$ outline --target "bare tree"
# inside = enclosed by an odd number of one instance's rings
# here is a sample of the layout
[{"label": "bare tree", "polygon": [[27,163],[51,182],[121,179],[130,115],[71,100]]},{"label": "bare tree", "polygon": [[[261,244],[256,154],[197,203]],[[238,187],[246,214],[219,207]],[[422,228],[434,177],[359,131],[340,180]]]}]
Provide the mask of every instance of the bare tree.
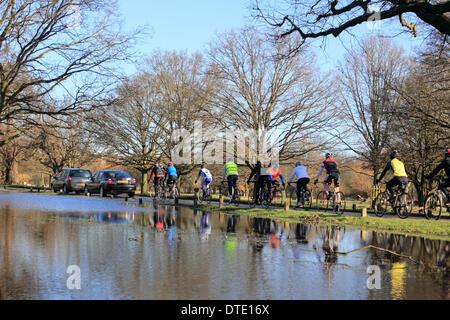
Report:
[{"label": "bare tree", "polygon": [[[260,138],[264,131],[269,135],[276,130],[279,144],[280,162],[304,155],[311,151],[320,150],[331,141],[321,136],[335,115],[332,100],[334,88],[325,77],[318,76],[311,53],[305,47],[298,56],[287,58],[285,54],[296,39],[285,38],[283,42],[273,43],[252,27],[246,27],[239,31],[220,35],[211,45],[209,53],[212,71],[222,84],[216,88],[214,96],[214,107],[208,111],[224,129],[235,129],[252,130]],[[260,155],[261,149],[255,152]]]},{"label": "bare tree", "polygon": [[94,134],[99,151],[109,161],[117,165],[131,167],[141,172],[141,192],[147,192],[147,176],[155,160],[161,158],[161,151],[158,144],[162,139],[165,132],[160,123],[154,122],[154,116],[161,113],[161,106],[157,89],[155,85],[156,78],[144,73],[125,80],[116,90],[116,97],[110,107],[100,108],[91,114],[87,121],[87,130]]},{"label": "bare tree", "polygon": [[308,0],[304,1],[290,0],[278,1],[256,0],[257,16],[274,28],[279,29],[280,38],[296,33],[300,35],[301,39],[297,49],[308,39],[320,38],[330,35],[337,37],[343,32],[363,23],[376,19],[381,20],[398,19],[400,25],[416,36],[418,32],[416,27],[418,23],[410,22],[414,17],[431,26],[443,34],[450,34],[450,18],[448,14],[450,10],[450,1],[446,0],[352,0],[341,1],[335,0]]},{"label": "bare tree", "polygon": [[404,82],[398,84],[395,88],[401,97],[401,105],[392,114],[392,120],[398,133],[396,144],[398,148],[405,155],[404,159],[410,178],[416,189],[419,202],[423,202],[426,193],[431,186],[426,183],[425,176],[442,160],[444,148],[448,148],[448,143],[450,139],[450,113],[449,109],[450,99],[448,94],[450,81],[449,74],[449,54],[448,39],[432,42],[417,56],[415,63],[410,66],[408,76]]},{"label": "bare tree", "polygon": [[[112,75],[112,62],[126,60],[134,35],[126,36],[121,34],[116,12],[117,7],[116,2],[100,0],[38,0],[0,0],[0,124],[9,119],[16,125],[22,126],[33,119],[31,115],[42,114],[51,116],[58,115],[68,115],[81,110],[89,109],[101,102],[106,93],[110,90],[114,79]],[[49,107],[43,102],[51,96],[67,103]],[[10,140],[24,131],[17,130],[14,135],[8,135]],[[6,139],[0,139],[2,144],[7,143]],[[64,95],[72,99],[60,99]]]},{"label": "bare tree", "polygon": [[393,88],[405,78],[408,65],[408,58],[403,54],[402,49],[389,40],[372,36],[360,41],[348,49],[343,61],[339,64],[337,77],[341,87],[341,107],[345,120],[346,130],[341,134],[337,135],[348,150],[353,152],[371,169],[374,185],[378,175],[385,165],[385,157],[391,144],[393,118],[392,114],[400,104],[400,97]]},{"label": "bare tree", "polygon": [[83,128],[84,119],[79,117],[75,117],[69,120],[66,119],[62,120],[50,118],[41,120],[39,126],[28,132],[29,138],[29,142],[27,146],[28,151],[27,153],[29,158],[37,159],[42,166],[48,170],[49,175],[54,175],[61,171],[64,167],[72,167],[70,168],[82,167],[91,162],[94,153],[92,149],[93,140],[92,135]]},{"label": "bare tree", "polygon": [[[158,112],[151,115],[155,124],[163,131],[162,140],[156,140],[161,151],[162,158],[166,160],[171,160],[172,152],[179,141],[176,140],[174,136],[175,130],[183,129],[192,134],[194,133],[196,121],[200,121],[204,129],[207,131],[213,119],[207,116],[205,110],[209,110],[212,93],[218,85],[218,80],[213,77],[206,69],[206,65],[202,56],[198,53],[189,55],[185,52],[164,52],[156,51],[147,59],[146,72],[153,77],[158,94],[160,107]],[[195,168],[195,163],[189,164],[178,164],[177,168],[181,176],[188,174]],[[202,142],[194,149],[204,150],[204,143]]]}]

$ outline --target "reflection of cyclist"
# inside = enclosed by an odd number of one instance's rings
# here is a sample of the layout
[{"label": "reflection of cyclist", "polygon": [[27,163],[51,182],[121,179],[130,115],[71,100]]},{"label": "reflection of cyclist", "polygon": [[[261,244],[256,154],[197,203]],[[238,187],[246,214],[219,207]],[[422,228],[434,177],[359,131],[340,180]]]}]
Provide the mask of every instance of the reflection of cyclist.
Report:
[{"label": "reflection of cyclist", "polygon": [[339,188],[340,184],[339,181],[339,177],[340,171],[339,173],[337,162],[332,158],[332,154],[330,153],[326,153],[325,156],[325,160],[322,164],[320,168],[319,172],[313,184],[317,184],[318,181],[320,176],[323,171],[323,169],[325,169],[327,174],[325,179],[323,183],[324,187],[324,188],[327,192],[330,190],[329,187],[330,186],[332,182],[334,182],[335,190],[338,195],[339,193]]},{"label": "reflection of cyclist", "polygon": [[202,214],[201,221],[201,232],[200,237],[202,240],[206,240],[210,234],[211,232],[211,228],[212,228],[210,223],[209,216],[208,214],[203,212]]},{"label": "reflection of cyclist", "polygon": [[298,201],[297,206],[301,206],[301,200],[303,199],[300,199],[302,189],[303,191],[307,191],[307,186],[310,181],[310,178],[307,172],[307,168],[300,162],[296,162],[296,166],[293,170],[291,175],[288,181],[288,184],[291,183],[295,176],[296,178],[297,176],[297,197]]},{"label": "reflection of cyclist", "polygon": [[448,200],[450,200],[450,195],[447,189],[446,188],[450,187],[450,150],[448,147],[444,152],[444,160],[428,175],[425,177],[429,180],[436,176],[441,170],[444,170],[446,174],[447,178],[439,184],[439,189],[443,190],[446,194]]},{"label": "reflection of cyclist", "polygon": [[167,182],[167,184],[170,188],[171,192],[172,192],[174,187],[175,187],[178,177],[177,171],[172,162],[171,161],[168,165],[168,168],[166,169],[165,178]]},{"label": "reflection of cyclist", "polygon": [[205,169],[205,164],[202,164],[201,168],[198,174],[197,179],[195,182],[196,184],[200,177],[202,177],[201,186],[201,187],[203,191],[203,196],[205,196],[207,187],[212,183],[212,176],[210,172],[206,167]]},{"label": "reflection of cyclist", "polygon": [[151,170],[151,172],[148,181],[152,181],[151,180],[154,174],[154,181],[155,195],[157,191],[157,186],[162,184],[162,183],[164,179],[165,171],[163,167],[157,162],[156,162],[154,166]]},{"label": "reflection of cyclist", "polygon": [[392,170],[394,174],[394,178],[387,182],[386,187],[389,193],[389,197],[390,197],[389,201],[392,201],[393,195],[393,188],[399,185],[407,186],[408,182],[408,178],[403,162],[397,159],[398,155],[398,151],[394,149],[390,154],[391,161],[388,162],[385,168],[376,182],[378,184],[384,177],[388,170]]},{"label": "reflection of cyclist", "polygon": [[[222,181],[224,182],[227,177],[229,195],[230,199],[230,202],[232,202],[234,196],[232,195],[236,196],[238,192],[237,186],[238,174],[237,164],[232,161],[234,160],[230,159],[229,160],[224,166],[223,171],[223,176]],[[234,194],[233,193],[233,189],[234,190]]]}]

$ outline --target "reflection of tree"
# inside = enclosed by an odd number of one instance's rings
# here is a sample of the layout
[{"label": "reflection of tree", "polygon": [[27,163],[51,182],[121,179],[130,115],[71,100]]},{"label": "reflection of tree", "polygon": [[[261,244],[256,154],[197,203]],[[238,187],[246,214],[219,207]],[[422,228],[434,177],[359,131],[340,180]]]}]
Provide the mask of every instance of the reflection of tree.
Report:
[{"label": "reflection of tree", "polygon": [[[383,233],[374,232],[373,241],[373,245],[393,251],[410,257],[415,261],[419,261],[425,265],[435,267],[440,267],[446,270],[450,268],[450,244],[448,241],[425,239],[426,238],[412,237]],[[402,258],[390,255],[389,257],[393,262],[397,262]],[[376,252],[375,255],[381,255],[377,258],[383,258],[386,253]]]},{"label": "reflection of tree", "polygon": [[296,223],[295,234],[296,238],[298,243],[302,243],[304,244],[308,243],[306,237],[308,229],[308,226],[298,223],[297,225]]}]

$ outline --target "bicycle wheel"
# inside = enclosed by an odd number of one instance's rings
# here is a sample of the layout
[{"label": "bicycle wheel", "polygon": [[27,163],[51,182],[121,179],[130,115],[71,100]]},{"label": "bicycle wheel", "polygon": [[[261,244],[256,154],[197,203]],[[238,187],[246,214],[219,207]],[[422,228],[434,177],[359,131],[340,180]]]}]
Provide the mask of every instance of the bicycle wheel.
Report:
[{"label": "bicycle wheel", "polygon": [[425,215],[428,220],[439,220],[441,215],[443,206],[443,202],[441,192],[438,190],[428,195],[425,201],[424,207],[424,211]]},{"label": "bicycle wheel", "polygon": [[250,208],[252,208],[256,207],[255,195],[254,192],[255,192],[254,189],[251,189],[249,194],[248,197],[248,204]]},{"label": "bicycle wheel", "polygon": [[345,207],[345,198],[343,193],[341,192],[339,192],[334,194],[331,201],[330,202],[330,207],[333,208],[334,212],[338,215],[342,215],[344,213]]},{"label": "bicycle wheel", "polygon": [[272,191],[272,204],[279,206],[283,203],[283,196],[281,190],[277,189]]},{"label": "bicycle wheel", "polygon": [[323,209],[325,209],[325,211],[328,207],[328,198],[327,200],[328,193],[324,190],[323,190],[319,192],[316,198],[316,207],[318,210]]},{"label": "bicycle wheel", "polygon": [[299,200],[298,201],[297,194],[297,190],[295,189],[293,189],[290,194],[290,206],[296,208],[297,208],[297,204]]},{"label": "bicycle wheel", "polygon": [[404,219],[408,218],[412,211],[413,203],[413,202],[412,198],[409,193],[403,192],[403,193],[397,196],[395,202],[394,209],[395,207],[395,213],[400,217],[398,218]]},{"label": "bicycle wheel", "polygon": [[389,203],[387,194],[384,192],[383,192],[379,194],[376,199],[375,202],[374,210],[377,217],[382,217],[386,214]]},{"label": "bicycle wheel", "polygon": [[271,203],[271,196],[268,191],[269,190],[264,189],[262,192],[262,204],[267,210],[270,207]]},{"label": "bicycle wheel", "polygon": [[312,195],[310,191],[308,190],[307,189],[304,193],[304,197],[303,202],[304,200],[303,207],[309,209],[312,207]]}]

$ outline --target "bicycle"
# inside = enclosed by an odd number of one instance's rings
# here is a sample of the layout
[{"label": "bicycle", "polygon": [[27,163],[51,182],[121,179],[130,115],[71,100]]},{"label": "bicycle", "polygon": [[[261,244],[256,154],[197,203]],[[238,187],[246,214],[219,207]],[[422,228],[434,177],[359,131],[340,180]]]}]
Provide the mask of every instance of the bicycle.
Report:
[{"label": "bicycle", "polygon": [[448,190],[444,190],[446,188],[440,187],[443,181],[440,181],[438,189],[428,194],[425,200],[424,207],[424,211],[426,219],[431,220],[439,220],[442,213],[444,207],[447,207],[447,211],[450,212],[450,197],[446,196],[446,191],[448,192]]},{"label": "bicycle", "polygon": [[267,209],[268,208],[273,204],[276,204],[281,205],[282,201],[282,193],[280,188],[280,184],[278,181],[274,181],[272,189],[270,193],[269,192],[268,187],[268,183],[265,183],[263,189],[261,193],[262,201],[263,206]]},{"label": "bicycle", "polygon": [[[197,195],[197,199],[199,204],[205,202],[208,204],[210,204],[212,200],[211,190],[210,188],[210,184],[209,182],[206,186],[205,191],[204,193],[202,189],[198,190]],[[200,194],[201,192],[201,196]]]},{"label": "bicycle", "polygon": [[334,210],[337,215],[341,215],[344,213],[346,205],[345,200],[345,195],[341,191],[337,192],[335,187],[328,186],[333,189],[329,191],[324,189],[317,194],[316,201],[316,208],[319,210],[324,207],[326,211],[330,208]]},{"label": "bicycle", "polygon": [[250,208],[253,208],[257,206],[262,204],[262,194],[263,188],[261,188],[257,199],[256,198],[256,185],[257,181],[253,181],[253,183],[254,187],[250,189],[250,191],[248,195],[248,204]]},{"label": "bicycle", "polygon": [[[229,198],[229,195],[227,182],[223,181],[221,181],[221,186],[220,184],[219,190],[220,194],[226,198]],[[239,207],[241,196],[239,189],[238,187],[237,189],[237,193],[233,194],[233,196],[230,202],[227,202],[227,204],[234,204]]]},{"label": "bicycle", "polygon": [[155,192],[154,199],[157,200],[167,199],[167,195],[166,190],[165,181],[160,181],[156,187]]},{"label": "bicycle", "polygon": [[178,199],[180,194],[179,195],[179,190],[178,190],[176,182],[173,183],[175,184],[171,187],[167,184],[166,183],[166,188],[170,188],[170,190],[171,191],[165,191],[169,194],[167,198],[172,198],[174,200]]},{"label": "bicycle", "polygon": [[[296,208],[298,208],[302,206],[305,208],[311,208],[312,206],[312,195],[310,191],[306,188],[301,190],[300,193],[300,197],[301,198],[297,199],[297,186],[295,186],[295,188],[291,191],[290,198],[290,206]],[[296,205],[300,202],[300,206]]]},{"label": "bicycle", "polygon": [[389,198],[389,194],[387,189],[379,194],[376,199],[374,208],[376,217],[382,217],[386,214],[389,203],[390,204],[394,212],[399,218],[404,219],[408,218],[412,212],[413,204],[413,200],[410,194],[406,192],[407,185],[401,184],[394,189],[392,198]]}]

